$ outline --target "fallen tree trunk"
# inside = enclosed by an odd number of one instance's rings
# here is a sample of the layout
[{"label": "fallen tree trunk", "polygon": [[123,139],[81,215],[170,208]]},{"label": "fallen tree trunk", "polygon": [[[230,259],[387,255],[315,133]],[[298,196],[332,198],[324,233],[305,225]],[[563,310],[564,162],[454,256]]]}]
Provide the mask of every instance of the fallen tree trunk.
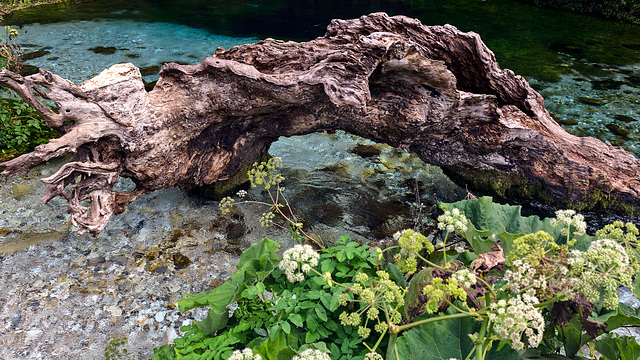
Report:
[{"label": "fallen tree trunk", "polygon": [[[147,94],[138,69],[131,64],[118,64],[78,86],[46,71],[25,78],[4,70],[0,74],[0,83],[16,91],[43,116],[48,125],[65,133],[62,137],[37,147],[35,151],[4,163],[3,175],[23,174],[44,161],[73,152],[75,156],[54,175],[43,180],[50,185],[42,201],[58,196],[67,199],[74,224],[97,236],[112,215],[120,213],[136,198],[154,190],[172,187],[186,189],[227,180],[231,181],[267,152],[270,144],[280,138],[336,128],[416,153],[426,162],[440,166],[459,182],[494,193],[541,200],[561,206],[612,208],[634,212],[640,205],[640,161],[627,152],[592,138],[579,138],[566,133],[545,110],[542,97],[512,71],[500,69],[494,56],[476,33],[463,33],[452,26],[425,26],[413,18],[375,13],[355,20],[332,20],[325,36],[302,44],[271,39],[226,50],[220,49],[197,65],[164,64],[155,88]],[[131,193],[112,190],[119,176],[131,178],[137,186]],[[49,110],[35,95],[55,101],[58,111]]]}]

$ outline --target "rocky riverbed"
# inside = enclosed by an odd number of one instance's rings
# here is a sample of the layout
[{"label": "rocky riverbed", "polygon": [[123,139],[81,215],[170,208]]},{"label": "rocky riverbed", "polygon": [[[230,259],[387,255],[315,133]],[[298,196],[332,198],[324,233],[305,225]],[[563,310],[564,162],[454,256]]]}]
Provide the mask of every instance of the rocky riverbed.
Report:
[{"label": "rocky riverbed", "polygon": [[95,239],[87,235],[77,236],[70,226],[70,219],[65,214],[66,203],[57,199],[46,205],[36,205],[45,188],[38,178],[51,173],[53,164],[33,170],[26,179],[14,178],[0,180],[0,286],[3,290],[0,294],[0,359],[102,359],[107,344],[114,339],[127,338],[125,345],[130,358],[149,359],[153,352],[153,348],[172,341],[180,333],[178,328],[206,315],[205,310],[180,313],[175,304],[183,292],[193,293],[209,289],[221,283],[234,271],[240,249],[253,239],[250,229],[246,224],[218,218],[216,204],[195,198],[175,189],[156,192],[143,198],[109,224],[103,233]]}]

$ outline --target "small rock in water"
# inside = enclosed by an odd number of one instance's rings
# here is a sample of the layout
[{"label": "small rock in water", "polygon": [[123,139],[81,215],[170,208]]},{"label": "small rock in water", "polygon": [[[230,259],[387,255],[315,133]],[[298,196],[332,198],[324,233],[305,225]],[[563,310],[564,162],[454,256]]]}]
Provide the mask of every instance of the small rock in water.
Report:
[{"label": "small rock in water", "polygon": [[633,122],[637,121],[637,120],[630,116],[620,114],[616,114],[615,116],[614,114],[614,119],[625,122]]},{"label": "small rock in water", "polygon": [[560,124],[565,125],[578,125],[578,121],[572,118],[559,118],[555,120]]},{"label": "small rock in water", "polygon": [[17,184],[13,186],[13,196],[15,200],[21,200],[23,197],[32,193],[36,190],[34,186],[22,184]]},{"label": "small rock in water", "polygon": [[581,103],[589,105],[598,106],[602,106],[602,105],[606,104],[606,102],[602,100],[586,97],[579,97],[578,99]]},{"label": "small rock in water", "polygon": [[110,55],[114,54],[117,50],[116,48],[111,46],[109,47],[100,46],[96,46],[96,47],[89,48],[88,50],[92,51],[97,54]]},{"label": "small rock in water", "polygon": [[627,139],[629,138],[630,131],[624,129],[613,123],[605,125],[607,126],[605,127],[610,130],[613,134],[620,136]]}]

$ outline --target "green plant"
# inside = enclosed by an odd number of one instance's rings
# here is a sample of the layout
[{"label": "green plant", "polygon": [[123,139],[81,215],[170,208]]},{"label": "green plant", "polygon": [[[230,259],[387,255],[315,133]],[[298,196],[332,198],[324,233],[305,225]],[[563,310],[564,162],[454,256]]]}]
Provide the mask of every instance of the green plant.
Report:
[{"label": "green plant", "polygon": [[[445,213],[437,219],[443,236],[424,236],[408,228],[394,235],[395,245],[382,249],[356,243],[343,235],[333,247],[321,248],[300,244],[278,256],[279,245],[267,238],[243,252],[237,271],[221,286],[201,294],[189,294],[179,302],[181,311],[203,306],[210,306],[208,318],[183,329],[188,333],[174,345],[157,348],[153,359],[226,359],[246,353],[261,359],[303,359],[315,349],[322,359],[330,353],[332,359],[465,359],[576,358],[582,346],[607,348],[610,354],[621,354],[622,342],[629,340],[596,339],[603,333],[625,325],[640,325],[640,314],[619,302],[615,290],[620,286],[630,286],[639,269],[635,226],[615,223],[599,232],[598,239],[585,234],[584,218],[572,211],[558,211],[555,220],[521,216],[519,207],[494,204],[491,198],[482,198],[441,205]],[[270,184],[277,190],[267,204],[275,211],[290,204],[279,205],[282,178],[272,172],[277,166],[259,163],[251,176],[260,184]],[[451,238],[468,242],[466,249],[454,249]],[[297,225],[290,229],[295,238],[301,234]],[[278,213],[291,223],[296,223],[295,217]],[[229,309],[234,302],[238,306],[229,317]],[[227,199],[224,210],[233,203]]]},{"label": "green plant", "polygon": [[0,151],[6,156],[27,152],[32,150],[35,146],[45,143],[50,139],[59,136],[58,132],[48,127],[38,113],[31,107],[21,100],[14,97],[9,97],[5,94],[0,93]]},{"label": "green plant", "polygon": [[[59,136],[58,132],[48,127],[44,121],[38,113],[9,90],[0,88],[0,160],[5,160],[18,154],[30,151],[37,145],[45,143],[50,139]],[[16,29],[6,26],[4,36],[0,36],[0,67],[6,68],[12,71],[19,71],[22,65],[22,53],[19,45],[15,41],[19,33]]]},{"label": "green plant", "polygon": [[104,353],[105,360],[119,360],[124,359],[128,351],[124,347],[126,344],[128,339],[125,337],[123,338],[117,338],[112,340],[107,344],[105,348]]}]

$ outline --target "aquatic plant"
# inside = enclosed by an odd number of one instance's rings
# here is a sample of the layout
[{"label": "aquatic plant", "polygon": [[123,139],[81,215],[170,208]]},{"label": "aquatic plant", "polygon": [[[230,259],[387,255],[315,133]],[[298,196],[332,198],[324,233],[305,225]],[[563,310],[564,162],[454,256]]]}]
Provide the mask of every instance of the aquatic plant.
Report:
[{"label": "aquatic plant", "polygon": [[[637,227],[615,223],[598,232],[599,239],[585,234],[586,225],[582,216],[572,211],[559,211],[554,219],[521,216],[519,207],[494,204],[489,197],[440,205],[444,212],[438,219],[442,236],[425,236],[409,228],[394,235],[394,244],[381,249],[358,244],[345,235],[331,247],[315,247],[300,244],[286,251],[282,258],[275,254],[280,245],[266,238],[243,252],[237,271],[220,287],[198,294],[190,294],[178,302],[181,312],[204,306],[211,307],[207,319],[181,329],[187,333],[173,344],[156,349],[153,359],[204,358],[226,359],[245,352],[262,359],[435,359],[521,359],[525,354],[560,359],[574,357],[583,345],[606,347],[612,352],[630,351],[634,357],[640,354],[626,348],[627,338],[605,338],[606,345],[596,338],[604,331],[631,324],[640,324],[640,314],[618,302],[615,290],[620,286],[637,287],[637,255],[635,251]],[[250,175],[253,183],[271,185],[279,195],[283,178],[273,172],[280,160],[255,166]],[[453,250],[446,240],[449,235],[466,240],[466,250]],[[264,203],[275,209],[282,208],[270,192],[271,202]],[[221,207],[226,211],[234,202],[228,200]],[[233,302],[238,306],[229,316],[228,308]]]}]

